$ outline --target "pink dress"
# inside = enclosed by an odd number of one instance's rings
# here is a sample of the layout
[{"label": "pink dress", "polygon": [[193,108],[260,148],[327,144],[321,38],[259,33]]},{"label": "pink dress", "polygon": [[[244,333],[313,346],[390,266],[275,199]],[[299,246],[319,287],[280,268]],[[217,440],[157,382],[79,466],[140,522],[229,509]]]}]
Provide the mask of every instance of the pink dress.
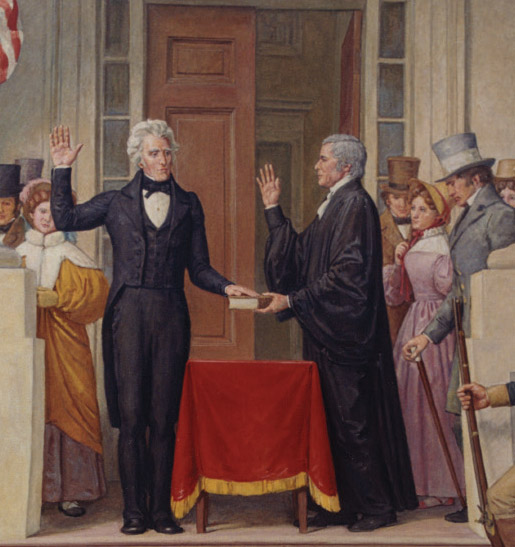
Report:
[{"label": "pink dress", "polygon": [[[411,338],[422,333],[451,289],[453,271],[447,237],[444,227],[427,230],[419,241],[405,255],[405,266],[413,289],[414,299],[401,326],[393,352],[400,398],[406,429],[417,496],[457,497],[456,492],[438,437],[416,363],[410,363],[403,359],[401,351],[403,345]],[[455,346],[455,336],[453,331],[439,344],[429,344],[422,355],[444,433],[463,493],[464,479],[463,458],[452,430],[454,416],[445,411],[446,399]],[[401,276],[401,266],[389,265],[382,270],[387,305],[398,306],[405,300],[400,292]]]}]

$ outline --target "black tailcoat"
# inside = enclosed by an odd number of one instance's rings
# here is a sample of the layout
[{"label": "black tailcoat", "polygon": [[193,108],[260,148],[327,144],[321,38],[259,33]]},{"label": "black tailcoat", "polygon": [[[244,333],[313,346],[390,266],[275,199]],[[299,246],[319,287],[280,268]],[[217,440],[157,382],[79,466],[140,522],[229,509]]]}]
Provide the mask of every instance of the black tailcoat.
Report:
[{"label": "black tailcoat", "polygon": [[[269,289],[289,296],[291,308],[280,314],[280,320],[294,316],[303,329],[304,358],[316,361],[319,365],[340,497],[344,508],[352,512],[377,513],[389,509],[415,508],[417,503],[395,375],[382,280],[382,258],[380,225],[376,207],[358,180],[352,180],[336,191],[320,220],[316,218],[302,233],[297,234],[278,206],[265,210],[270,233],[266,248],[265,269]],[[376,502],[369,503],[368,497],[373,498],[374,481],[381,484]],[[363,486],[368,480],[370,489],[360,486],[360,473]],[[368,444],[365,448],[362,442],[365,438]],[[356,467],[349,475],[349,467]]]},{"label": "black tailcoat", "polygon": [[[99,194],[83,204],[74,206],[70,187],[71,169],[63,168],[53,170],[51,203],[52,213],[57,229],[68,231],[88,230],[105,225],[111,239],[113,251],[113,280],[106,307],[103,323],[103,351],[105,388],[110,420],[113,427],[120,427],[116,379],[114,372],[112,313],[113,305],[125,286],[142,287],[146,245],[141,193],[142,170],[138,171],[132,181],[119,191],[110,191]],[[171,184],[172,188],[170,206],[173,210],[168,230],[166,248],[165,287],[182,290],[184,286],[184,275],[186,267],[193,283],[202,289],[219,294],[224,294],[224,288],[231,283],[210,266],[202,206],[196,194],[184,191],[172,178]]]}]

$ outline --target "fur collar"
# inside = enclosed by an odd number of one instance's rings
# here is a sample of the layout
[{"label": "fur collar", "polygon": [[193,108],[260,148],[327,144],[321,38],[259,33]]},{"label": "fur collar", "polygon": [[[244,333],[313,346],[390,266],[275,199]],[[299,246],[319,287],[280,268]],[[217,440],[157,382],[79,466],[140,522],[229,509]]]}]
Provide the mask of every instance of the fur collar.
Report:
[{"label": "fur collar", "polygon": [[16,250],[22,257],[25,257],[26,267],[36,272],[38,286],[53,289],[57,280],[62,262],[66,259],[70,261],[78,267],[97,269],[96,265],[85,253],[72,243],[66,240],[63,232],[55,232],[45,235],[35,230],[29,230],[26,235],[26,241],[17,247]]}]

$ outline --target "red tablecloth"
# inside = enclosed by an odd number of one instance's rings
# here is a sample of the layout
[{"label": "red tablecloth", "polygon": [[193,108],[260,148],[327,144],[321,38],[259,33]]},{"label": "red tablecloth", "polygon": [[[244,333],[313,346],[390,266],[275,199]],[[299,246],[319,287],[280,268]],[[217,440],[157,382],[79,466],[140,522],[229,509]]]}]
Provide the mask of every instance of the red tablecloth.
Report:
[{"label": "red tablecloth", "polygon": [[329,445],[318,371],[315,363],[300,361],[219,361],[189,360],[186,369],[177,435],[172,483],[172,510],[177,518],[182,518],[194,505],[201,491],[217,494],[242,495],[256,495],[296,489],[308,485],[312,497],[320,505],[330,511],[339,511],[339,506],[334,471]]}]

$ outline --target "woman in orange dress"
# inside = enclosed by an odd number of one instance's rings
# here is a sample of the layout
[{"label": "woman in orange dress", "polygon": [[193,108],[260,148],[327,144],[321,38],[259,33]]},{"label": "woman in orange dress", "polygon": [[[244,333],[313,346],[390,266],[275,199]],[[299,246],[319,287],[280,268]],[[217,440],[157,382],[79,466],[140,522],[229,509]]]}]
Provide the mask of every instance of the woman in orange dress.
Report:
[{"label": "woman in orange dress", "polygon": [[45,340],[45,433],[43,495],[43,502],[58,502],[58,510],[69,516],[82,516],[86,510],[78,502],[95,500],[104,495],[106,488],[103,466],[101,433],[96,388],[95,374],[86,326],[102,316],[108,292],[108,283],[102,272],[88,256],[66,238],[64,233],[56,230],[50,210],[50,181],[37,179],[27,185],[20,196],[23,206],[23,213],[32,228],[26,235],[26,241],[15,249],[23,257],[26,267],[35,271],[37,276],[37,336]]}]

